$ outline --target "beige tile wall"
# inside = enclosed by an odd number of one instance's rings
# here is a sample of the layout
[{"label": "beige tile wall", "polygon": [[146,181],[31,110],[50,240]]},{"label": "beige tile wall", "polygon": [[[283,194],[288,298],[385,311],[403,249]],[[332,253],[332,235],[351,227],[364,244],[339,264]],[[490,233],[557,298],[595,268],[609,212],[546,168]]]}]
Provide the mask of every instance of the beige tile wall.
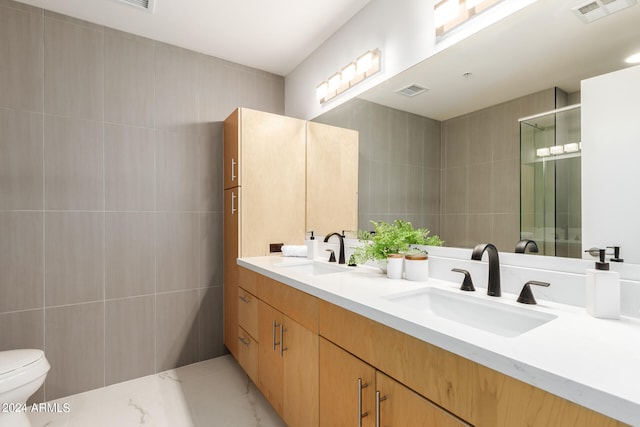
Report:
[{"label": "beige tile wall", "polygon": [[34,400],[53,399],[224,354],[222,335],[222,122],[238,105],[281,114],[284,110],[284,81],[281,77],[7,0],[0,0],[0,52],[8,53],[0,63],[0,350],[31,347],[44,349],[52,367],[43,390],[37,393]]}]

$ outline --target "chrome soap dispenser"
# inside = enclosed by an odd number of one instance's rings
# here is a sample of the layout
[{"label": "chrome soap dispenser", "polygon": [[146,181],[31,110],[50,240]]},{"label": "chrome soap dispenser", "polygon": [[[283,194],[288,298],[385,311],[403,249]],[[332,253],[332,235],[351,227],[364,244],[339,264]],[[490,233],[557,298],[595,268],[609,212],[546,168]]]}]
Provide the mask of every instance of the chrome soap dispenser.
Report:
[{"label": "chrome soap dispenser", "polygon": [[[605,249],[597,249],[599,256],[599,260],[595,264],[595,268],[586,270],[586,307],[588,314],[596,318],[611,319],[620,319],[620,273],[609,270],[609,263],[605,262]],[[590,249],[584,252],[591,252]]]}]

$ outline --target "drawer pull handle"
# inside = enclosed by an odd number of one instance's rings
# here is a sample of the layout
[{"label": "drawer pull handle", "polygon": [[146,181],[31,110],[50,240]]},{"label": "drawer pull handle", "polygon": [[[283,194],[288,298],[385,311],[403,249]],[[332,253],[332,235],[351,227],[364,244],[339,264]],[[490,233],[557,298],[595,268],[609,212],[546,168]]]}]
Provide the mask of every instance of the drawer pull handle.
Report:
[{"label": "drawer pull handle", "polygon": [[234,215],[237,211],[236,207],[235,206],[235,201],[237,197],[233,191],[232,190],[231,197],[231,214]]},{"label": "drawer pull handle", "polygon": [[283,356],[283,352],[287,350],[286,346],[285,348],[284,345],[284,332],[286,332],[282,323],[279,325],[280,333],[280,355],[281,359]]},{"label": "drawer pull handle", "polygon": [[235,159],[232,158],[231,161],[231,179],[232,183],[237,177],[235,171],[235,167],[237,163],[236,163]]},{"label": "drawer pull handle", "polygon": [[243,337],[239,336],[238,338],[240,342],[246,346],[247,348],[250,344],[250,341],[246,339]]},{"label": "drawer pull handle", "polygon": [[375,409],[376,413],[375,425],[376,427],[380,427],[380,402],[381,402],[387,399],[387,397],[385,396],[381,396],[381,395],[380,391],[376,391],[376,405]]},{"label": "drawer pull handle", "polygon": [[362,412],[362,389],[368,387],[368,384],[363,382],[362,378],[358,378],[357,383],[358,381],[358,427],[362,427],[362,418],[366,417],[368,416],[368,412]]},{"label": "drawer pull handle", "polygon": [[247,304],[249,304],[251,300],[245,296],[243,295],[238,297],[240,298],[239,299],[243,302]]},{"label": "drawer pull handle", "polygon": [[276,345],[279,345],[279,343],[276,343],[276,329],[278,326],[278,325],[275,320],[274,320],[272,324],[272,349],[275,353],[276,347]]}]

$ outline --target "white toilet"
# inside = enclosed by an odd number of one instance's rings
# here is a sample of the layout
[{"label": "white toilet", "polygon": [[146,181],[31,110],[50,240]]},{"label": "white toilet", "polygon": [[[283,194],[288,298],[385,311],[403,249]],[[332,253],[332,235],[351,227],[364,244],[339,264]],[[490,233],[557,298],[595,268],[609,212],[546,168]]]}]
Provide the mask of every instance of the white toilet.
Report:
[{"label": "white toilet", "polygon": [[[29,408],[26,403],[30,396],[38,390],[44,382],[50,366],[42,350],[32,349],[21,349],[17,350],[0,351],[0,427],[27,427],[31,425],[27,416]],[[26,408],[27,412],[22,412]]]}]

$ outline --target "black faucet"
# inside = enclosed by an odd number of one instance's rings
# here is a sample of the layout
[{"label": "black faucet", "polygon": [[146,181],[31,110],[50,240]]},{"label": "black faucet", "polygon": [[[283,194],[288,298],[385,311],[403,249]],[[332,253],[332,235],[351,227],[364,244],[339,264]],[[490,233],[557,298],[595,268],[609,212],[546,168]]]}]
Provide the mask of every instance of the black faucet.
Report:
[{"label": "black faucet", "polygon": [[539,249],[536,242],[534,240],[528,239],[523,239],[518,242],[515,248],[515,253],[522,253],[524,254],[528,246],[530,248],[530,252],[534,253],[538,253]]},{"label": "black faucet", "polygon": [[500,272],[498,252],[497,248],[492,243],[480,243],[473,249],[471,259],[480,261],[485,250],[487,251],[489,259],[488,258],[489,267],[488,280],[487,295],[497,297],[501,296],[500,276]]},{"label": "black faucet", "polygon": [[328,235],[324,237],[324,242],[328,242],[329,238],[333,236],[338,236],[340,243],[339,259],[338,263],[341,264],[345,264],[345,257],[344,240],[343,235],[337,232],[335,232]]}]

